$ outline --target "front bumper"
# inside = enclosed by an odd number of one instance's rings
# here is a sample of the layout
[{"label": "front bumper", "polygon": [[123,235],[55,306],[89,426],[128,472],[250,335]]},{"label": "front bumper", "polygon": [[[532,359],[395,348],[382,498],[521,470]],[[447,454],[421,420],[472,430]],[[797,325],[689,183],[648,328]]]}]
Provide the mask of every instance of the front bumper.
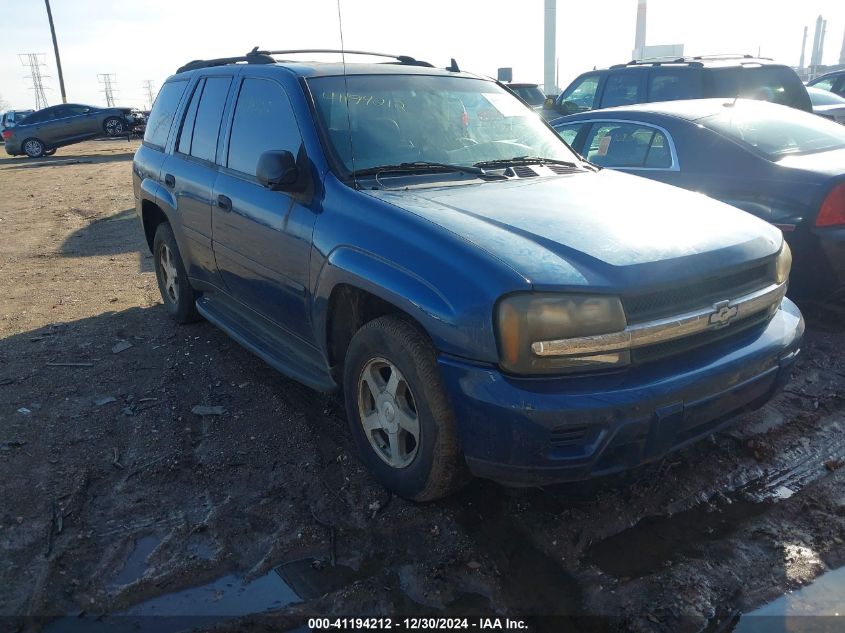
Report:
[{"label": "front bumper", "polygon": [[763,405],[787,379],[790,368],[798,354],[805,325],[800,311],[786,298],[772,319],[764,326],[689,353],[611,374],[543,379],[512,378],[496,369],[445,356],[439,358],[440,368],[455,411],[462,447],[470,469],[475,475],[515,485],[534,485],[577,480],[608,474],[650,462],[714,432],[740,414]]}]

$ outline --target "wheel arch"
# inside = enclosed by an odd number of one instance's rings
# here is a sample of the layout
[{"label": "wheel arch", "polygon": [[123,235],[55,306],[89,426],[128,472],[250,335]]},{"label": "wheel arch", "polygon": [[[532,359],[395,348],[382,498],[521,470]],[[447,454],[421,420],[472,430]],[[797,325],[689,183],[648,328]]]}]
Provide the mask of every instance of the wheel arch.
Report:
[{"label": "wheel arch", "polygon": [[157,204],[150,200],[142,200],[142,222],[146,241],[151,253],[153,250],[153,243],[156,231],[159,225],[164,222],[169,223],[169,219],[163,210]]},{"label": "wheel arch", "polygon": [[327,259],[319,278],[312,308],[315,333],[334,372],[342,368],[346,352],[353,336],[365,323],[386,314],[399,314],[414,323],[432,342],[436,349],[442,349],[445,343],[442,330],[455,322],[455,312],[453,306],[439,291],[412,272],[394,265],[371,254],[350,248],[342,248],[334,251]]}]

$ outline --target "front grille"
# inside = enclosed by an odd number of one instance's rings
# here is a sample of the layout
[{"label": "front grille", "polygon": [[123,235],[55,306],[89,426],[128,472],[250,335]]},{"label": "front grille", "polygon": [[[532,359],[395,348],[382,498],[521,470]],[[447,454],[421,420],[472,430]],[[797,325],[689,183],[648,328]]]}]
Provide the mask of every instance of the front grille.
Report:
[{"label": "front grille", "polygon": [[639,323],[657,318],[675,316],[699,308],[705,307],[721,300],[736,298],[766,286],[772,283],[770,267],[767,263],[724,276],[687,284],[658,291],[622,297],[626,317],[629,324]]},{"label": "front grille", "polygon": [[761,330],[771,318],[772,314],[768,309],[759,313],[731,324],[721,329],[708,331],[678,339],[648,346],[632,350],[631,361],[635,364],[641,364],[658,360],[683,353],[697,348],[749,334],[756,330]]},{"label": "front grille", "polygon": [[549,443],[554,448],[564,448],[576,446],[582,443],[587,433],[588,426],[581,426],[575,427],[565,426],[556,428],[551,431]]}]

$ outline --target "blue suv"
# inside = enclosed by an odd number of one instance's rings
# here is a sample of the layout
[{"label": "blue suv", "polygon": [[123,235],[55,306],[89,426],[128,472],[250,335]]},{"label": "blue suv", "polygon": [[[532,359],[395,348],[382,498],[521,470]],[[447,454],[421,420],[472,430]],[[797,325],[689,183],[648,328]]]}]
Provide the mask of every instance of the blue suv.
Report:
[{"label": "blue suv", "polygon": [[798,309],[784,296],[792,257],[779,230],[754,217],[703,196],[594,166],[576,155],[544,121],[500,83],[450,67],[444,69],[404,56],[377,63],[292,62],[304,51],[253,51],[247,56],[191,62],[167,80],[160,91],[132,167],[136,207],[153,259],[165,307],[179,323],[204,317],[280,371],[318,390],[342,389],[351,431],[362,458],[382,484],[412,500],[432,500],[453,491],[470,473],[512,484],[531,485],[602,475],[647,462],[709,434],[740,413],[763,404],[783,380],[798,352],[804,325]]}]

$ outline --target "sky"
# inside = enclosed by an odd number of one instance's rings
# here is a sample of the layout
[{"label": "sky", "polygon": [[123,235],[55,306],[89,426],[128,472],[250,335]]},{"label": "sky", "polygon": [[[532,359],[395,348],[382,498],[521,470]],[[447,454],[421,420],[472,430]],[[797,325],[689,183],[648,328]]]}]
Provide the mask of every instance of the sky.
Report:
[{"label": "sky", "polygon": [[[106,105],[97,73],[114,73],[117,105],[148,107],[143,81],[152,79],[155,89],[182,64],[193,59],[244,54],[258,44],[263,49],[340,48],[337,0],[218,0],[51,0],[69,102]],[[498,67],[512,67],[514,81],[543,82],[543,0],[340,0],[345,48],[409,55],[445,67],[454,56],[461,69],[495,77]],[[809,27],[807,59],[818,14],[829,20],[823,62],[837,64],[845,30],[845,0],[648,0],[647,45],[684,43],[686,54],[743,53],[760,54],[797,67],[804,25]],[[557,0],[557,52],[561,88],[585,70],[629,61],[634,44],[637,0]],[[35,100],[18,53],[44,53],[46,98],[50,105],[62,102],[45,7],[43,0],[0,0],[4,36],[0,40],[0,98],[11,108],[32,108]]]}]

